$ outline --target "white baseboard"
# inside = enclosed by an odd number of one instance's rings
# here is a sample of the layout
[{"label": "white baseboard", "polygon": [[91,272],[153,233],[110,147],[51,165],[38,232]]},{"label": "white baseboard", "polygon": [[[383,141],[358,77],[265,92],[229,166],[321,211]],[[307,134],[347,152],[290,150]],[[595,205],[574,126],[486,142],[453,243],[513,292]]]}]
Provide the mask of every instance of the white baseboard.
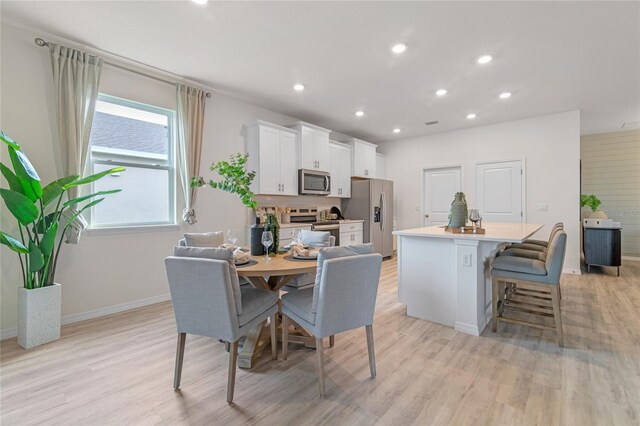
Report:
[{"label": "white baseboard", "polygon": [[583,275],[582,274],[580,269],[564,268],[563,267],[562,274]]},{"label": "white baseboard", "polygon": [[[130,310],[170,300],[170,294],[168,293],[137,300],[116,305],[100,308],[93,310],[80,313],[63,316],[61,322],[62,325],[69,324],[105,316]],[[0,330],[0,340],[15,337],[17,336],[17,327],[8,328]]]},{"label": "white baseboard", "polygon": [[640,257],[632,256],[622,256],[622,260],[635,261],[640,261]]}]

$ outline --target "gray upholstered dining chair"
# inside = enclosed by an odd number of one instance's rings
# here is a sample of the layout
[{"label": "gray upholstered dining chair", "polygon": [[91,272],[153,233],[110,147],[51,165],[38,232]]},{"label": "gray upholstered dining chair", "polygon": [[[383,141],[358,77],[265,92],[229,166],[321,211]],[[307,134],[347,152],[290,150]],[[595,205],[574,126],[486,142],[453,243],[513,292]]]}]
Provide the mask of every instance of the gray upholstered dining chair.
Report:
[{"label": "gray upholstered dining chair", "polygon": [[[315,282],[316,273],[311,273],[303,274],[294,278],[285,286],[282,289],[286,291],[294,291],[313,286]],[[322,234],[328,238],[328,247],[335,247],[336,238],[326,231],[307,231],[301,235],[303,245],[304,244],[310,244],[310,247],[318,247],[313,245],[313,241],[319,241],[322,240],[313,234]],[[312,237],[308,241],[304,237]]]},{"label": "gray upholstered dining chair", "polygon": [[222,231],[213,231],[215,232],[199,233],[184,233],[183,238],[178,241],[179,246],[202,247],[217,247],[221,246],[224,242],[224,235]]},{"label": "gray upholstered dining chair", "polygon": [[288,356],[288,337],[289,319],[315,336],[318,359],[319,386],[321,397],[325,394],[324,356],[323,338],[360,327],[365,327],[366,333],[371,377],[375,377],[376,373],[373,335],[372,326],[381,267],[382,256],[374,252],[370,244],[364,245],[327,248],[320,249],[316,281],[314,287],[286,293],[281,299],[283,360]]},{"label": "gray upholstered dining chair", "polygon": [[227,249],[183,247],[176,247],[174,253],[182,256],[169,256],[165,261],[178,335],[174,380],[174,388],[179,389],[187,333],[216,338],[230,343],[227,394],[227,402],[231,403],[233,399],[238,349],[238,340],[267,318],[271,317],[272,357],[277,359],[276,320],[278,296],[272,292],[239,285],[231,251]]},{"label": "gray upholstered dining chair", "polygon": [[[498,321],[502,321],[545,329],[551,329],[556,331],[559,345],[564,347],[564,341],[561,314],[560,281],[566,249],[566,233],[562,230],[558,230],[554,235],[549,245],[545,261],[515,256],[499,256],[493,260],[491,273],[492,277],[492,312],[492,331],[496,333]],[[511,310],[554,319],[555,327],[547,325],[504,316],[505,310]]]}]

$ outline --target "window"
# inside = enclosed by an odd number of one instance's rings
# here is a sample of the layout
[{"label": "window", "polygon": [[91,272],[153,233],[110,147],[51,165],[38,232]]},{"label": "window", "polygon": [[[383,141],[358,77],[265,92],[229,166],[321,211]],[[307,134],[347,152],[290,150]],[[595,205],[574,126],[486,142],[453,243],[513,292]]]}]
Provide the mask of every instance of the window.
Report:
[{"label": "window", "polygon": [[107,176],[94,183],[94,191],[98,191],[119,188],[122,192],[107,196],[104,200],[93,208],[90,215],[91,228],[106,228],[143,225],[175,224],[175,184],[173,111],[100,94],[96,106],[90,141],[90,157],[92,174],[118,166],[127,167],[125,172]]}]

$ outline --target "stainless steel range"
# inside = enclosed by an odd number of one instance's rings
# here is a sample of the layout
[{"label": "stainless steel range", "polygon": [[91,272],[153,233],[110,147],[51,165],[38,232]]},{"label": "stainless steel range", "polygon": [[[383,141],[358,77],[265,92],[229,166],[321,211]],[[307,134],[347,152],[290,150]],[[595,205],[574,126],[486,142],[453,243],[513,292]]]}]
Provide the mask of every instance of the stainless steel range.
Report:
[{"label": "stainless steel range", "polygon": [[335,245],[339,246],[340,228],[339,220],[320,220],[320,216],[317,207],[312,207],[310,208],[291,208],[289,212],[290,223],[310,224],[312,226],[312,230],[317,231],[326,231],[330,232],[330,235],[334,236],[336,241]]}]

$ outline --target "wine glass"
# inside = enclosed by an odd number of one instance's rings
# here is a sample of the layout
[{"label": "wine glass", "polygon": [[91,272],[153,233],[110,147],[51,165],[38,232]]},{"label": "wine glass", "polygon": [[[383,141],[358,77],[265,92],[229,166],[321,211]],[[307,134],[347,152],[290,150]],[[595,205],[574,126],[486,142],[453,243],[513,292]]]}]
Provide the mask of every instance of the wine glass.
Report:
[{"label": "wine glass", "polygon": [[301,240],[300,235],[301,235],[301,231],[300,229],[296,229],[294,232],[294,236],[291,245],[294,246],[300,244],[301,244]]},{"label": "wine glass", "polygon": [[269,261],[269,248],[273,243],[273,236],[271,231],[264,231],[262,235],[261,241],[263,245],[265,248],[265,261]]},{"label": "wine glass", "polygon": [[482,219],[479,213],[479,209],[470,209],[469,212],[469,219],[473,224],[473,234],[477,233],[477,222],[478,222]]},{"label": "wine glass", "polygon": [[235,229],[228,229],[227,234],[227,239],[230,245],[231,244],[234,248],[237,241],[238,241],[237,230]]}]

